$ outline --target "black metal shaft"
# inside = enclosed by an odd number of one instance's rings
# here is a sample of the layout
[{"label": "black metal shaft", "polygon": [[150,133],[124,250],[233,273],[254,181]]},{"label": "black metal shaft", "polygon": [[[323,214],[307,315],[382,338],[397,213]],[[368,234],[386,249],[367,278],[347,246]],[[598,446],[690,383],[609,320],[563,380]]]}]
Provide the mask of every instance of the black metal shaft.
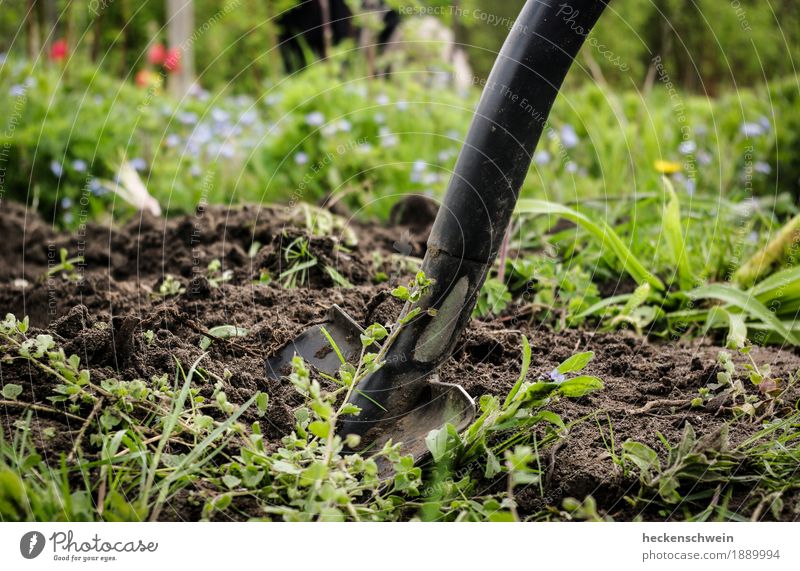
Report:
[{"label": "black metal shaft", "polygon": [[445,197],[433,225],[423,266],[426,275],[435,281],[430,293],[420,304],[423,309],[436,308],[435,316],[423,315],[405,328],[388,351],[383,368],[364,379],[351,400],[362,409],[361,414],[342,422],[341,434],[365,434],[381,422],[399,419],[413,408],[426,405],[425,381],[452,352],[469,319],[481,287],[498,253],[539,138],[546,127],[548,115],[562,83],[578,51],[607,4],[604,0],[528,0],[510,32],[489,76]]}]

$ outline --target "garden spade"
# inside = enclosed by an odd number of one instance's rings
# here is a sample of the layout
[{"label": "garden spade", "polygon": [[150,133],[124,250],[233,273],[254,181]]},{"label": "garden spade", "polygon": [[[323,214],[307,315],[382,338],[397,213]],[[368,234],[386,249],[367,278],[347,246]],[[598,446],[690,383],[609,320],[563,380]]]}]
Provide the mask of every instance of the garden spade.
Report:
[{"label": "garden spade", "polygon": [[[363,379],[350,399],[362,412],[340,420],[339,434],[361,436],[358,451],[377,450],[390,439],[417,460],[427,453],[425,439],[432,430],[451,424],[458,432],[473,422],[475,403],[461,386],[440,381],[436,371],[451,354],[469,320],[479,292],[499,252],[539,137],[548,126],[547,118],[560,87],[581,45],[608,3],[604,0],[528,0],[512,27],[485,85],[444,199],[438,211],[428,242],[422,270],[433,282],[426,295],[415,305],[423,311],[403,328],[386,351],[383,366]],[[326,321],[309,329],[267,361],[267,371],[273,379],[290,373],[292,356],[299,354],[311,365],[328,374],[335,374],[341,362],[324,332],[328,333],[346,359],[357,360],[361,352],[361,327],[337,306],[331,307]]]}]

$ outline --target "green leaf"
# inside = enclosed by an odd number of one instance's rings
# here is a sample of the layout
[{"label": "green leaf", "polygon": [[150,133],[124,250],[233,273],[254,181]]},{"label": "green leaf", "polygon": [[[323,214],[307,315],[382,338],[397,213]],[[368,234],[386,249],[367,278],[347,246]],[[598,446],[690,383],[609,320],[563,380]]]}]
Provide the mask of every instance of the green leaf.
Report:
[{"label": "green leaf", "polygon": [[622,444],[624,458],[634,463],[642,472],[649,472],[654,469],[658,469],[660,465],[657,454],[653,449],[646,445],[635,441],[628,440]]},{"label": "green leaf", "polygon": [[561,394],[567,397],[580,397],[596,390],[602,389],[604,385],[599,378],[593,376],[581,375],[567,380],[559,384],[559,390]]},{"label": "green leaf", "polygon": [[747,335],[747,328],[743,314],[733,313],[720,306],[715,306],[710,309],[708,313],[704,330],[704,335],[713,327],[720,323],[726,324],[729,330],[727,338],[727,347],[733,349],[739,349],[745,346]]},{"label": "green leaf", "polygon": [[557,216],[571,221],[581,226],[600,243],[601,247],[607,244],[620,262],[625,270],[638,284],[647,283],[661,292],[666,288],[659,278],[647,270],[610,226],[603,221],[596,223],[580,212],[559,204],[537,199],[523,199],[518,202],[517,211],[522,214],[544,214]]},{"label": "green leaf", "polygon": [[228,474],[224,476],[223,475],[222,480],[223,484],[230,489],[233,489],[237,487],[241,484],[241,480],[237,477],[230,474]]},{"label": "green leaf", "polygon": [[309,432],[322,439],[327,439],[330,431],[330,426],[328,423],[320,421],[315,421],[310,423],[308,428]]},{"label": "green leaf", "polygon": [[439,429],[435,429],[430,431],[425,438],[426,445],[432,454],[434,461],[438,462],[446,454],[449,435],[446,426]]},{"label": "green leaf", "polygon": [[2,391],[2,395],[5,399],[12,400],[16,400],[23,391],[22,386],[12,383],[8,383],[3,386]]},{"label": "green leaf", "polygon": [[[248,330],[245,328],[239,327],[232,325],[221,325],[209,329],[208,333],[216,338],[225,339],[233,337],[243,337],[248,334]],[[200,348],[204,350],[208,349],[214,339],[204,335],[200,342]]]},{"label": "green leaf", "polygon": [[564,374],[576,372],[580,371],[586,367],[593,358],[594,352],[590,351],[578,353],[570,357],[561,363],[557,368],[558,373]]},{"label": "green leaf", "polygon": [[724,284],[711,284],[694,289],[687,294],[691,300],[704,299],[716,299],[739,308],[751,316],[760,320],[768,326],[785,340],[793,345],[798,345],[798,341],[794,334],[772,312],[749,293],[744,292],[732,286]]},{"label": "green leaf", "polygon": [[256,397],[255,403],[259,414],[259,416],[263,416],[266,412],[268,407],[269,397],[267,393],[259,392]]},{"label": "green leaf", "polygon": [[515,384],[509,392],[504,402],[504,408],[509,406],[508,405],[513,401],[526,377],[531,361],[531,348],[527,336],[523,335],[522,340],[523,358],[519,376]]}]

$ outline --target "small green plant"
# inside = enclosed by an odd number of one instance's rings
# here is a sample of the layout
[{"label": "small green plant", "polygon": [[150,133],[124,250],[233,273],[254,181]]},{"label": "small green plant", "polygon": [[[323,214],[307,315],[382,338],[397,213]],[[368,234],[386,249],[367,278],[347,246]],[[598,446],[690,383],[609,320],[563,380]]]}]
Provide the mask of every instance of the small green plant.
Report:
[{"label": "small green plant", "polygon": [[60,248],[59,253],[59,263],[51,266],[47,272],[47,277],[59,274],[65,279],[72,282],[76,282],[80,280],[79,266],[84,262],[84,256],[78,256],[70,258],[67,248]]},{"label": "small green plant", "polygon": [[166,274],[159,288],[157,295],[165,298],[184,294],[187,291],[180,281],[176,277],[171,274]]},{"label": "small green plant", "polygon": [[209,284],[213,288],[218,288],[222,284],[231,280],[233,276],[233,270],[222,270],[222,265],[219,259],[214,259],[208,264],[207,269],[206,278]]},{"label": "small green plant", "polygon": [[472,313],[472,317],[475,318],[497,315],[501,313],[508,305],[511,301],[512,297],[505,284],[494,278],[489,278],[484,283],[479,294],[475,307]]},{"label": "small green plant", "polygon": [[310,270],[318,265],[318,259],[310,252],[310,243],[308,239],[304,237],[297,237],[288,244],[283,250],[283,256],[288,267],[279,274],[279,279],[285,288],[292,288],[304,285],[308,283]]}]

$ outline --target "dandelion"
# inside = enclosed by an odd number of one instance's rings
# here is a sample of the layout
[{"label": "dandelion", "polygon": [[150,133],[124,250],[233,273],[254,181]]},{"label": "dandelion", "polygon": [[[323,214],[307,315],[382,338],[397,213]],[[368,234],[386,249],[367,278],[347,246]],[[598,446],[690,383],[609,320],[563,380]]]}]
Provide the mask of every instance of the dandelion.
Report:
[{"label": "dandelion", "polygon": [[560,383],[565,381],[566,377],[565,373],[560,373],[557,368],[555,369],[554,369],[549,373],[549,377],[553,382]]},{"label": "dandelion", "polygon": [[294,160],[297,165],[304,165],[308,163],[309,159],[309,157],[307,153],[300,151],[302,152],[298,152],[294,157]]},{"label": "dandelion", "polygon": [[697,149],[697,144],[692,140],[687,140],[680,143],[679,148],[680,153],[687,155],[694,153]]},{"label": "dandelion", "polygon": [[563,146],[567,148],[573,148],[578,145],[579,139],[577,134],[572,126],[567,124],[562,127],[560,134]]},{"label": "dandelion", "polygon": [[49,166],[52,173],[59,179],[63,174],[63,168],[62,164],[55,160],[52,160]]},{"label": "dandelion", "polygon": [[325,122],[325,118],[323,114],[319,111],[315,111],[306,115],[305,121],[308,126],[317,127],[322,126]]},{"label": "dandelion", "polygon": [[656,171],[662,174],[674,174],[680,171],[682,167],[680,163],[672,161],[661,160],[657,160],[653,163]]},{"label": "dandelion", "polygon": [[548,151],[544,150],[540,150],[536,152],[535,151],[533,159],[537,165],[543,165],[548,164],[551,160],[551,155]]},{"label": "dandelion", "polygon": [[753,167],[756,172],[766,175],[770,174],[772,170],[770,164],[764,161],[757,161]]},{"label": "dandelion", "polygon": [[87,168],[87,164],[84,160],[80,159],[77,159],[72,162],[72,168],[77,172],[85,172]]}]

